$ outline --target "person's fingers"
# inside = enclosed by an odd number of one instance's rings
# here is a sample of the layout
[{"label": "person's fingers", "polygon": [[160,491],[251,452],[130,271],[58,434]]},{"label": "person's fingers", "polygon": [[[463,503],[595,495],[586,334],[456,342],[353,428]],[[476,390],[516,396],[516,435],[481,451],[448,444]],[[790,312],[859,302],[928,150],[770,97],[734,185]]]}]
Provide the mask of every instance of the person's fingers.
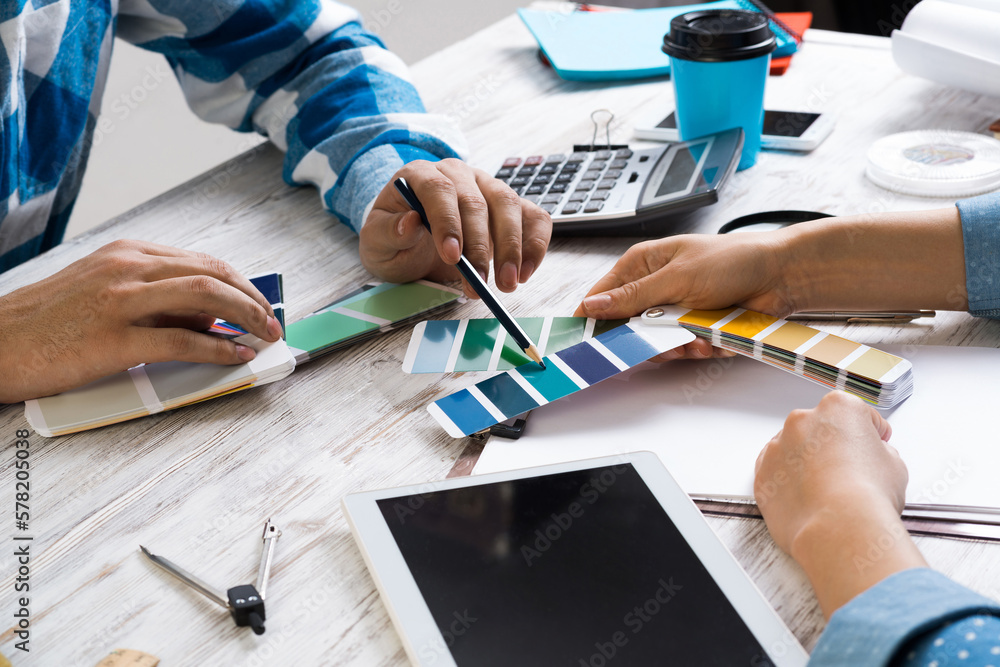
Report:
[{"label": "person's fingers", "polygon": [[[436,249],[440,257],[448,264],[456,264],[465,249],[463,233],[463,215],[459,206],[458,193],[455,183],[434,164],[417,161],[407,165],[400,172],[423,206],[429,222]],[[484,205],[480,223],[484,230],[489,228]],[[489,255],[488,247],[484,253],[480,248],[480,261]]]},{"label": "person's fingers", "polygon": [[167,256],[157,257],[146,270],[143,277],[149,282],[195,276],[208,276],[234,287],[256,301],[270,316],[274,315],[272,306],[258,289],[248,279],[226,262],[210,255],[200,254],[196,256],[173,257]]},{"label": "person's fingers", "polygon": [[141,280],[150,282],[182,276],[205,275],[228,284],[242,291],[260,304],[267,314],[273,316],[273,308],[251,282],[226,262],[204,253],[171,247],[145,241],[119,240],[106,245],[96,252],[107,256],[104,261],[118,278],[128,280]]},{"label": "person's fingers", "polygon": [[[481,170],[474,170],[472,174],[474,178],[473,186],[481,193],[488,208],[488,232],[493,245],[494,279],[497,286],[502,292],[512,292],[519,282],[523,282],[520,278],[522,263],[522,206],[520,197],[504,182],[494,178]],[[463,211],[466,244],[470,244],[469,225]],[[462,202],[462,188],[466,186],[463,178],[459,183],[459,197]]]},{"label": "person's fingers", "polygon": [[782,430],[779,430],[777,434],[771,438],[769,442],[764,445],[755,461],[754,472],[755,478],[759,473],[760,469],[763,464],[764,459],[772,444],[778,442],[782,434]]},{"label": "person's fingers", "polygon": [[[442,267],[447,266],[439,257],[431,234],[423,227],[419,214],[411,210],[381,209],[377,207],[372,210],[359,234],[359,255],[366,269],[386,281],[402,283],[429,276],[436,266]],[[398,198],[399,204],[389,203],[389,207],[397,206],[406,207],[405,201],[394,188],[392,193],[383,192],[379,199],[393,196]]]},{"label": "person's fingers", "polygon": [[882,417],[875,408],[868,406],[869,411],[873,424],[878,432],[882,441],[887,443],[890,439],[892,434],[892,428],[888,421]]},{"label": "person's fingers", "polygon": [[676,303],[686,295],[669,278],[669,266],[657,272],[634,281],[627,282],[616,288],[586,297],[581,304],[585,316],[601,319],[614,319],[638,315],[648,307]]},{"label": "person's fingers", "polygon": [[235,323],[264,340],[275,341],[282,335],[280,324],[262,305],[245,293],[233,286],[208,276],[199,275],[175,278],[143,284],[130,291],[122,305],[138,317],[158,317],[164,314],[176,316],[189,316],[204,313]]},{"label": "person's fingers", "polygon": [[151,363],[166,361],[180,361],[226,365],[245,363],[255,358],[256,352],[250,347],[222,338],[181,328],[156,328],[132,327],[126,338],[126,344],[129,348],[129,355],[138,362]]},{"label": "person's fingers", "polygon": [[671,303],[684,296],[670,283],[667,265],[672,254],[672,245],[665,240],[640,243],[630,248],[609,272],[594,285],[582,302],[578,312],[591,317],[607,319],[632,316],[647,307]]},{"label": "person's fingers", "polygon": [[429,233],[424,227],[418,213],[414,209],[397,213],[392,213],[381,211],[366,228],[370,227],[373,244],[385,253],[384,260],[391,260],[399,253],[413,248],[419,245],[421,241],[428,237]]},{"label": "person's fingers", "polygon": [[150,256],[167,257],[186,257],[190,258],[202,256],[209,256],[202,253],[160,244],[142,240],[121,239],[107,244],[95,252],[102,253],[117,253],[135,252]]},{"label": "person's fingers", "polygon": [[518,278],[519,282],[524,283],[534,274],[544,258],[551,240],[553,227],[551,217],[547,212],[540,207],[526,200],[520,199],[521,208],[522,232],[521,267]]},{"label": "person's fingers", "polygon": [[590,295],[608,291],[650,275],[664,267],[674,254],[675,238],[667,238],[637,243],[628,249],[609,272],[594,284],[588,293]]},{"label": "person's fingers", "polygon": [[[469,261],[477,272],[486,280],[489,275],[489,268],[493,253],[491,237],[491,214],[490,205],[480,188],[473,172],[465,163],[457,160],[444,160],[437,164],[439,171],[451,182],[453,192],[451,205],[457,205],[460,221],[461,252]],[[432,215],[430,207],[424,203],[436,241],[438,240],[435,217]],[[517,251],[518,261],[514,267],[515,271],[519,268],[520,241],[518,228]],[[442,257],[449,263],[448,259],[442,251]]]}]

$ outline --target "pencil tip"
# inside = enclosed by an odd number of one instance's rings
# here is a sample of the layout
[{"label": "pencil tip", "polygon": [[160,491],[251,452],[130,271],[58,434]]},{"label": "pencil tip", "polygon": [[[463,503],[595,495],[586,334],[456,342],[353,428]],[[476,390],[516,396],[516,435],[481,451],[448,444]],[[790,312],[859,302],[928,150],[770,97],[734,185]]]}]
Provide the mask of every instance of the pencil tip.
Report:
[{"label": "pencil tip", "polygon": [[543,371],[546,367],[542,357],[533,343],[525,351],[526,355],[540,365]]}]

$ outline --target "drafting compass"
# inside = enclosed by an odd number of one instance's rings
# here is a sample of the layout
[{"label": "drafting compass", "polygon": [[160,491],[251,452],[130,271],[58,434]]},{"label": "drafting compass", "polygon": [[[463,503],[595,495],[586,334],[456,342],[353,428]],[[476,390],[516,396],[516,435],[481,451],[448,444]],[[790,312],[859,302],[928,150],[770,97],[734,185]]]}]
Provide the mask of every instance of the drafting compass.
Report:
[{"label": "drafting compass", "polygon": [[237,626],[252,628],[255,634],[260,635],[264,633],[265,610],[264,606],[267,582],[269,578],[276,541],[281,534],[269,518],[265,524],[262,538],[263,542],[261,558],[255,585],[247,584],[229,588],[224,596],[194,575],[163,557],[152,554],[146,547],[140,545],[141,552],[154,563],[211,600],[229,611]]}]

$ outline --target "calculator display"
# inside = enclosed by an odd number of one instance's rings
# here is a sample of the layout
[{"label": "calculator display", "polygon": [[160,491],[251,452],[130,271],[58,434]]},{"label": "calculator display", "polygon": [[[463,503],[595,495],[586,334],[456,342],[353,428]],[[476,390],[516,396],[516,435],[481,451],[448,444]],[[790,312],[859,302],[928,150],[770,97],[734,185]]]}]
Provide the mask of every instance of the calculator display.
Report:
[{"label": "calculator display", "polygon": [[[683,149],[675,152],[672,160],[655,192],[655,197],[658,199],[666,195],[681,191],[686,191],[689,187],[698,165],[698,161],[690,149]],[[702,149],[705,144],[701,144]]]}]

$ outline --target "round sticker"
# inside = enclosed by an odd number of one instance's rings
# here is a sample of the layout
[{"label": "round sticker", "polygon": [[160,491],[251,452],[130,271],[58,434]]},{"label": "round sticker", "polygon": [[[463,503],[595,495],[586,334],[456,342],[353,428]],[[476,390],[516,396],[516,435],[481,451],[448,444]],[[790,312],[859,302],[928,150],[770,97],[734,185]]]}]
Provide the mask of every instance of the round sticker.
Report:
[{"label": "round sticker", "polygon": [[908,148],[903,151],[903,156],[911,161],[929,165],[944,166],[958,164],[971,160],[975,157],[974,153],[963,147],[947,144],[922,144]]}]

